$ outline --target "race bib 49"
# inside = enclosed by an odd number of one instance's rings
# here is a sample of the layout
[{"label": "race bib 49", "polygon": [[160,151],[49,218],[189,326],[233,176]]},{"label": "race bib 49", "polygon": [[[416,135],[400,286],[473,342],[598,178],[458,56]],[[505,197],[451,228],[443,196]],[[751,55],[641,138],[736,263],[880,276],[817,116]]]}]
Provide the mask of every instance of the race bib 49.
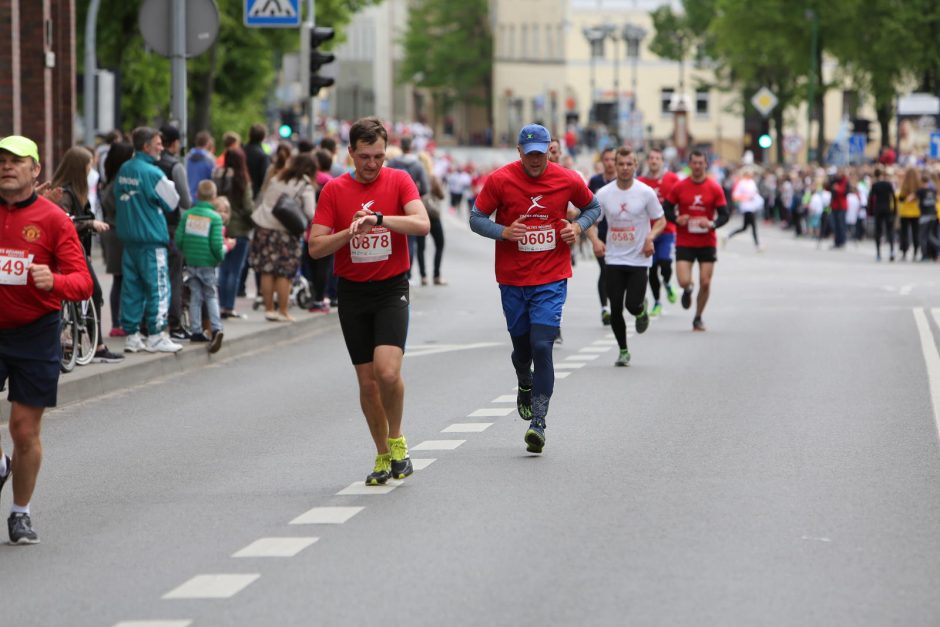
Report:
[{"label": "race bib 49", "polygon": [[26,285],[28,278],[28,270],[33,259],[33,255],[27,253],[27,251],[14,249],[4,249],[0,248],[0,285]]}]

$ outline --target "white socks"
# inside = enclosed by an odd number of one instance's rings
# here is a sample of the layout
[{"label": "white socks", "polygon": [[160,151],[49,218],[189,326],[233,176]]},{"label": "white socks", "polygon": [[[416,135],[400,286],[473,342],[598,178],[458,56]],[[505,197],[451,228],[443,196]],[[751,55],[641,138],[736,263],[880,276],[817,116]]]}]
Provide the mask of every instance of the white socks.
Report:
[{"label": "white socks", "polygon": [[28,503],[26,506],[19,506],[14,503],[11,509],[11,513],[15,514],[18,513],[30,515],[30,507]]},{"label": "white socks", "polygon": [[8,474],[10,470],[6,455],[0,454],[0,477],[4,477]]}]

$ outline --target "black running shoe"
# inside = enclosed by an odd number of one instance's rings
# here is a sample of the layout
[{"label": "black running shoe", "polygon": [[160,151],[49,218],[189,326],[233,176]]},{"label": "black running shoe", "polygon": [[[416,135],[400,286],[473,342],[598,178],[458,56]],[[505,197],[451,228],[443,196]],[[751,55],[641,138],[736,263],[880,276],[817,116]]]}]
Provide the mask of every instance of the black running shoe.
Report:
[{"label": "black running shoe", "polygon": [[681,298],[681,304],[684,309],[688,309],[691,307],[692,295],[692,289],[684,289]]},{"label": "black running shoe", "polygon": [[405,437],[403,435],[398,438],[388,438],[391,458],[391,477],[395,479],[403,479],[413,474],[413,465],[409,456],[407,444]]},{"label": "black running shoe", "polygon": [[169,334],[171,339],[178,340],[186,340],[190,339],[191,334],[186,330],[182,328],[178,328],[171,330]]},{"label": "black running shoe", "polygon": [[635,318],[635,327],[638,334],[644,333],[649,328],[650,318],[647,309],[647,300],[644,298],[642,313]]},{"label": "black running shoe", "polygon": [[601,314],[602,326],[610,326],[611,322],[611,317],[610,312],[606,310],[602,310]]},{"label": "black running shoe", "polygon": [[39,540],[38,536],[31,526],[30,515],[23,513],[12,513],[8,519],[8,527],[10,543],[16,545],[23,545],[38,544]]},{"label": "black running shoe", "polygon": [[527,445],[526,451],[533,453],[542,453],[545,443],[545,420],[542,418],[533,418],[527,431],[524,438]]},{"label": "black running shoe", "polygon": [[532,420],[532,390],[531,386],[527,387],[520,385],[518,386],[517,401],[517,410],[521,419],[526,420]]},{"label": "black running shoe", "polygon": [[697,316],[693,321],[693,331],[697,331],[702,332],[706,331],[706,328],[703,322],[702,318]]},{"label": "black running shoe", "polygon": [[391,456],[388,452],[384,454],[377,454],[374,469],[366,478],[365,484],[371,486],[377,486],[386,484],[391,474]]}]

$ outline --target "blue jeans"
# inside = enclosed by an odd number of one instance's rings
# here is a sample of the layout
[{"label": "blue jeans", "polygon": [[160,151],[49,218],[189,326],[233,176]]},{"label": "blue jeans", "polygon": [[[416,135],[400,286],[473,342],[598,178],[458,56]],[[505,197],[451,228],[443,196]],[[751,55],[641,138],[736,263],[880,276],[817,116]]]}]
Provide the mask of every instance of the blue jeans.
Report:
[{"label": "blue jeans", "polygon": [[211,328],[214,333],[222,330],[217,284],[216,268],[212,267],[191,267],[189,285],[190,295],[189,306],[191,333],[202,333],[202,308],[205,301]]},{"label": "blue jeans", "polygon": [[236,296],[241,273],[246,261],[249,247],[249,238],[245,236],[236,238],[236,246],[226,254],[219,269],[218,287],[219,295],[219,305],[222,310],[229,311],[234,310]]},{"label": "blue jeans", "polygon": [[845,245],[847,233],[846,216],[846,211],[842,210],[834,210],[830,213],[833,220],[834,246],[841,247]]}]

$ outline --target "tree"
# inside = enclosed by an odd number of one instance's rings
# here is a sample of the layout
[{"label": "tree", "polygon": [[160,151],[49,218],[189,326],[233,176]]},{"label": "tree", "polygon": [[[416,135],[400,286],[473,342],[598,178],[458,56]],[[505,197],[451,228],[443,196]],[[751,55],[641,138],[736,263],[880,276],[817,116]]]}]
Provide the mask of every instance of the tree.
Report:
[{"label": "tree", "polygon": [[397,78],[400,83],[414,83],[416,87],[426,88],[431,91],[437,113],[442,113],[454,102],[470,105],[482,105],[486,107],[488,121],[492,126],[492,67],[493,45],[489,14],[488,0],[412,0],[406,32],[402,40],[405,56]]}]

